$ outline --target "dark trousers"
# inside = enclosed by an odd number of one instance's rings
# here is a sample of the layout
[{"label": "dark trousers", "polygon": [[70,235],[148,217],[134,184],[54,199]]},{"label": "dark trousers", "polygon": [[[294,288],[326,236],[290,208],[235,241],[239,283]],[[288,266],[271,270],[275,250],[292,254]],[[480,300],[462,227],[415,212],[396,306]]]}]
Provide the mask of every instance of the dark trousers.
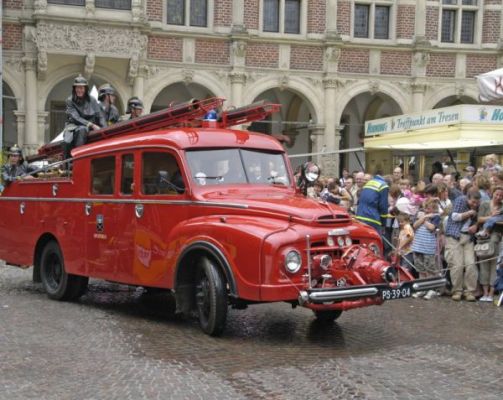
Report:
[{"label": "dark trousers", "polygon": [[73,131],[73,137],[71,142],[63,141],[63,153],[64,159],[71,158],[71,150],[76,147],[86,144],[88,136],[89,130],[86,126],[77,126]]}]

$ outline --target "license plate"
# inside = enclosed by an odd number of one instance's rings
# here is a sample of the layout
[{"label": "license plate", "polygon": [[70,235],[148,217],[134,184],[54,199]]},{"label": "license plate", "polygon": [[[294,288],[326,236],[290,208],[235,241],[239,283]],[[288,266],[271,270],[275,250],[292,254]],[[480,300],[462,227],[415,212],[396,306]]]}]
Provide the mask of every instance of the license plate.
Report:
[{"label": "license plate", "polygon": [[409,287],[401,287],[403,288],[389,289],[383,289],[381,293],[382,299],[385,300],[393,300],[398,299],[407,298],[411,297],[412,293],[411,288]]}]

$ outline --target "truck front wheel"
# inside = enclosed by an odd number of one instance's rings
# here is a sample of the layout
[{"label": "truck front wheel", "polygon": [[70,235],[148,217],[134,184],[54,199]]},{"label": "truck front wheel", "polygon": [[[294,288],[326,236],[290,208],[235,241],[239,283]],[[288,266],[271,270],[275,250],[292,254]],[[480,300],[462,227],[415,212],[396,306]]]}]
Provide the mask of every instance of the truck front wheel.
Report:
[{"label": "truck front wheel", "polygon": [[331,323],[337,319],[339,318],[342,313],[342,310],[318,310],[314,311],[314,313],[316,317],[317,318],[315,319],[321,323]]},{"label": "truck front wheel", "polygon": [[220,269],[211,261],[206,258],[202,258],[198,265],[196,275],[196,288],[195,292],[197,309],[200,326],[204,332],[212,336],[216,336],[221,334],[225,326],[228,308],[228,304],[225,280]]},{"label": "truck front wheel", "polygon": [[50,241],[46,245],[42,253],[40,261],[41,271],[40,269],[42,283],[49,298],[57,300],[72,300],[76,299],[85,293],[89,278],[70,274],[66,274],[63,257],[58,244],[54,241]]}]

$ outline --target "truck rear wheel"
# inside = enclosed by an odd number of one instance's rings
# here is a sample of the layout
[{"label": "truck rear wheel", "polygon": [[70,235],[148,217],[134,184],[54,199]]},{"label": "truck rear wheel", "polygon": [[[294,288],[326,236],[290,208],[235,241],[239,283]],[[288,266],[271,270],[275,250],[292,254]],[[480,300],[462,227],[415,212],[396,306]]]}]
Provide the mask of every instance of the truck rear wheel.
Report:
[{"label": "truck rear wheel", "polygon": [[63,257],[58,244],[54,241],[50,241],[46,245],[42,253],[40,262],[41,270],[40,269],[42,283],[49,298],[57,300],[75,300],[84,294],[87,288],[89,278],[70,274],[66,274]]},{"label": "truck rear wheel", "polygon": [[331,323],[337,319],[339,318],[342,313],[342,310],[315,310],[314,313],[318,322],[323,323]]},{"label": "truck rear wheel", "polygon": [[219,268],[213,262],[206,258],[202,258],[197,268],[196,277],[196,288],[195,292],[197,309],[200,327],[206,333],[212,336],[216,336],[221,334],[225,326],[228,307],[227,295],[225,281]]}]

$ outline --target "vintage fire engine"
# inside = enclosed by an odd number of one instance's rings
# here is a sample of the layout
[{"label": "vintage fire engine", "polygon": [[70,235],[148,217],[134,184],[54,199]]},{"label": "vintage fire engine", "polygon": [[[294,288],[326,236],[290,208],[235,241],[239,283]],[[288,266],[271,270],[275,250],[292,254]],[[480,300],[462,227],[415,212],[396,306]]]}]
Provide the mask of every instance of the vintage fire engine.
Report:
[{"label": "vintage fire engine", "polygon": [[[305,198],[296,187],[290,163],[281,144],[271,136],[240,130],[230,130],[230,126],[261,119],[279,108],[276,104],[260,103],[220,113],[218,120],[203,121],[205,115],[216,116],[213,110],[222,109],[223,99],[217,98],[185,103],[95,132],[87,144],[72,151],[73,168],[71,174],[61,174],[56,170],[61,161],[39,170],[33,179],[21,179],[7,186],[0,198],[0,258],[14,265],[34,267],[33,279],[41,282],[49,297],[58,300],[76,300],[86,292],[89,277],[171,292],[176,302],[176,312],[197,316],[202,330],[211,336],[223,332],[229,306],[240,308],[256,303],[281,301],[310,308],[321,321],[333,321],[345,310],[372,305],[381,305],[384,301],[410,297],[413,292],[442,287],[446,283],[442,277],[416,280],[406,270],[381,258],[382,242],[376,231],[352,219],[345,209],[325,202]],[[50,159],[60,154],[60,144],[42,146],[36,158]],[[305,179],[315,179],[318,169],[305,172]]]}]

